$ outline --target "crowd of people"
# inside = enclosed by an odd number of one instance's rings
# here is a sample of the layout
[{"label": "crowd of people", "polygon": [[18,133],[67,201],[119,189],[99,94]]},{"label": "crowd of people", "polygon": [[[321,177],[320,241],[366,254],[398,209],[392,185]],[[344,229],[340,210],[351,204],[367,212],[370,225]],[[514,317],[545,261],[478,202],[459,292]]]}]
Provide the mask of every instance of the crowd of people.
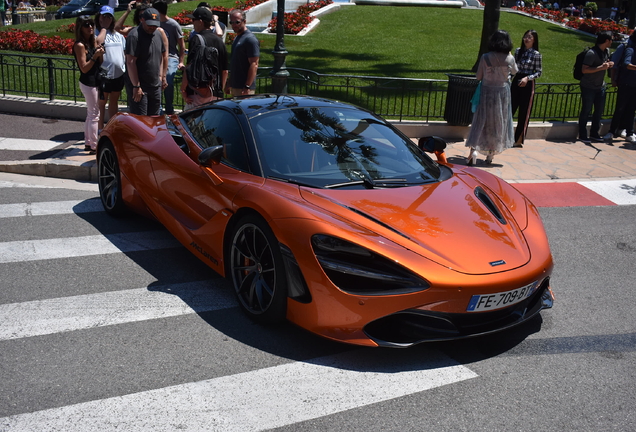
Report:
[{"label": "crowd of people", "polygon": [[[236,9],[229,12],[229,23],[236,35],[232,45],[232,56],[230,61],[224,42],[226,27],[212,11],[208,3],[202,2],[188,17],[192,19],[194,30],[190,36],[186,58],[186,42],[180,25],[167,15],[167,4],[165,0],[156,0],[152,4],[131,2],[119,19],[115,20],[114,5],[103,6],[95,17],[81,16],[76,19],[74,53],[80,72],[79,85],[87,103],[87,115],[85,123],[85,150],[92,154],[96,153],[98,136],[107,118],[111,118],[119,111],[118,102],[122,89],[126,87],[128,109],[131,114],[145,115],[174,114],[174,79],[178,70],[184,71],[180,90],[188,109],[222,98],[227,94],[233,96],[254,94],[260,53],[258,40],[246,26],[246,16],[243,10]],[[214,78],[202,81],[193,79],[195,65],[207,61],[208,69],[218,71]],[[133,10],[133,26],[125,26],[126,20]],[[213,50],[214,56],[207,56],[207,47]]]},{"label": "crowd of people", "polygon": [[[534,98],[535,80],[542,75],[542,57],[539,51],[539,36],[535,30],[528,30],[523,36],[520,47],[511,53],[513,46],[509,34],[503,30],[499,30],[491,36],[487,52],[480,59],[476,77],[480,82],[476,107],[466,144],[469,149],[467,165],[476,165],[478,154],[483,154],[487,165],[492,164],[494,156],[511,147],[523,147]],[[636,142],[634,127],[636,108],[636,58],[633,51],[636,46],[636,32],[610,56],[612,37],[610,32],[601,32],[597,37],[595,46],[586,52],[581,69],[582,77],[580,81],[581,105],[578,126],[578,139],[588,145],[593,141],[611,144],[614,138],[621,137],[631,144]],[[606,80],[608,73],[611,77],[611,85],[617,88],[617,101],[609,132],[601,136],[601,117],[605,108]],[[513,115],[518,111],[517,127],[513,127]],[[592,120],[588,131],[588,120]]]}]

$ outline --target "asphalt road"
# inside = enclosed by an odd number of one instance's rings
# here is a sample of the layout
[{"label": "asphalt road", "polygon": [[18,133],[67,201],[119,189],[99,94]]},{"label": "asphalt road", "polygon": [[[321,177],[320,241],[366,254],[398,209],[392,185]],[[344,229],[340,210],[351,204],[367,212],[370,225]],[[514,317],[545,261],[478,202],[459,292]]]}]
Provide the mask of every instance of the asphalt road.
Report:
[{"label": "asphalt road", "polygon": [[0,113],[0,135],[4,138],[18,138],[56,141],[60,143],[56,148],[48,151],[20,150],[12,150],[0,149],[0,160],[4,161],[38,159],[45,159],[52,156],[55,152],[84,139],[84,122],[27,116],[14,114]]},{"label": "asphalt road", "polygon": [[401,431],[627,431],[636,430],[636,321],[633,310],[636,240],[633,206],[541,208],[556,264],[552,284],[556,297],[555,307],[527,324],[496,335],[459,342],[425,344],[404,350],[357,348],[326,341],[288,324],[270,327],[254,324],[238,309],[229,284],[208,269],[157,224],[139,217],[112,219],[101,210],[95,185],[0,174],[0,390],[0,431],[172,430]]}]

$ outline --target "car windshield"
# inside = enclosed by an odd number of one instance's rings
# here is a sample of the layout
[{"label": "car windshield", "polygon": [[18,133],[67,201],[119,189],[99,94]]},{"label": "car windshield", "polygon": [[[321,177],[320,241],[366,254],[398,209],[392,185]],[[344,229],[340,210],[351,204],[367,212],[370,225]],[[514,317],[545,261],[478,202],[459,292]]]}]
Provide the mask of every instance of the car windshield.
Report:
[{"label": "car windshield", "polygon": [[88,0],[71,0],[68,4],[68,5],[81,6],[82,6],[88,3]]},{"label": "car windshield", "polygon": [[391,126],[378,117],[361,110],[342,108],[321,107],[317,108],[295,108],[276,111],[254,117],[251,121],[265,176],[303,185],[325,188],[372,188],[401,187],[438,181],[440,173],[439,166],[428,157],[411,141],[403,137]]}]

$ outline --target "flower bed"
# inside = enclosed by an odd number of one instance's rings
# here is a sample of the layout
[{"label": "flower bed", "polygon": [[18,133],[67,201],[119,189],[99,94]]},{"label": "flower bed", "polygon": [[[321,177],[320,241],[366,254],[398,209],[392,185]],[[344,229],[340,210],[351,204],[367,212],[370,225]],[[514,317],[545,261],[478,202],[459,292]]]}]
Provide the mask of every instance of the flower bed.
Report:
[{"label": "flower bed", "polygon": [[[251,8],[267,1],[268,0],[242,0],[244,1],[237,0],[233,9],[238,9],[247,10]],[[191,24],[191,19],[186,16],[192,14],[193,10],[184,10],[171,18],[175,19],[180,25],[187,25]],[[222,6],[212,6],[213,11],[229,12],[231,10]]]},{"label": "flower bed", "polygon": [[625,37],[621,35],[630,35],[632,31],[628,27],[612,21],[605,21],[598,19],[588,18],[584,19],[580,17],[569,16],[562,10],[557,11],[536,7],[515,7],[511,8],[531,15],[539,17],[562,24],[568,27],[580,30],[595,35],[601,32],[608,31],[612,33],[614,40],[621,40]]},{"label": "flower bed", "polygon": [[[311,23],[314,18],[309,15],[313,12],[334,3],[332,0],[322,0],[302,5],[293,13],[284,13],[284,34],[298,34]],[[268,28],[270,32],[276,32],[277,18],[273,18],[269,23]]]},{"label": "flower bed", "polygon": [[59,36],[42,36],[30,30],[25,31],[13,28],[9,28],[8,30],[0,31],[0,50],[22,51],[23,52],[36,53],[57,54],[72,55],[74,40],[69,38],[64,39]]}]

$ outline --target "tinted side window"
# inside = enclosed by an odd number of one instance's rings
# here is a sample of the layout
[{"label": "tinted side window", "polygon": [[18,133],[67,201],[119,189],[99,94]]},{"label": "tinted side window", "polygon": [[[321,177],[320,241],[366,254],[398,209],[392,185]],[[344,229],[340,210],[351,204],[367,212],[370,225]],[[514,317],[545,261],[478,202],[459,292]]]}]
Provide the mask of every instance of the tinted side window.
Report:
[{"label": "tinted side window", "polygon": [[224,146],[224,156],[222,161],[232,166],[245,171],[249,171],[248,157],[245,140],[239,123],[235,116],[229,112],[221,109],[208,109],[185,114],[182,117],[195,139],[202,148],[207,148],[213,146],[220,145]]}]

